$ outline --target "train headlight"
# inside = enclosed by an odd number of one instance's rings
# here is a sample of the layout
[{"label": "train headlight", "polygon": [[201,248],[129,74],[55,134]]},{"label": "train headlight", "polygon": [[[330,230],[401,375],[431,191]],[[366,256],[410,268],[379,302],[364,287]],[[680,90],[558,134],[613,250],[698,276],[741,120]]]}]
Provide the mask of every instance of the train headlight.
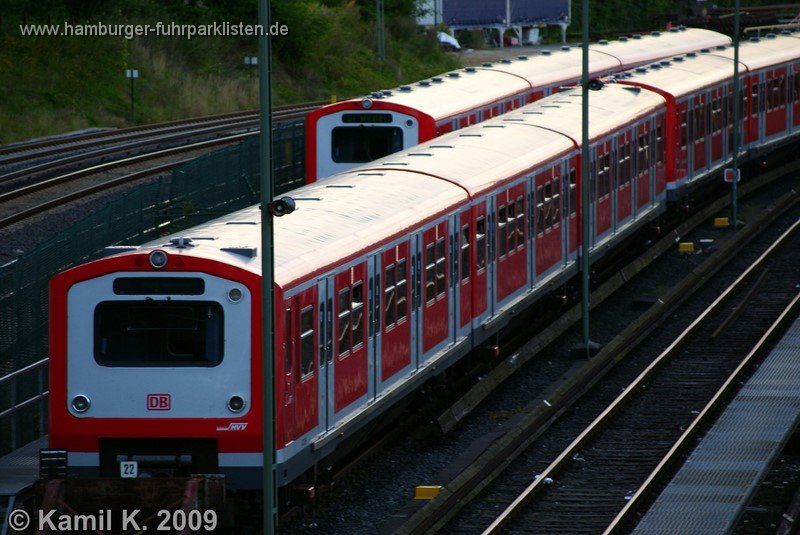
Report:
[{"label": "train headlight", "polygon": [[230,410],[235,413],[241,412],[244,409],[245,403],[244,399],[240,396],[232,396],[229,400],[227,405]]},{"label": "train headlight", "polygon": [[236,303],[240,301],[243,297],[243,293],[241,289],[237,288],[233,288],[228,291],[228,298],[232,303]]},{"label": "train headlight", "polygon": [[368,109],[372,108],[373,102],[371,98],[367,97],[363,99],[362,100],[362,108],[364,109]]},{"label": "train headlight", "polygon": [[149,261],[152,267],[158,269],[162,268],[167,264],[168,260],[168,255],[164,251],[160,250],[156,250],[151,252],[149,256]]},{"label": "train headlight", "polygon": [[79,395],[74,397],[71,404],[74,411],[78,413],[82,413],[86,412],[89,408],[91,404],[90,400],[85,395]]}]

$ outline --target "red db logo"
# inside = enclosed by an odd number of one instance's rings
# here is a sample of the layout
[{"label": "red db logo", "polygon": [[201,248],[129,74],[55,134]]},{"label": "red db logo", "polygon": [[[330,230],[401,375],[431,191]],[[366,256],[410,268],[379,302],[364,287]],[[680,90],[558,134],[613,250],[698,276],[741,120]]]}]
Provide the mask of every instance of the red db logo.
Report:
[{"label": "red db logo", "polygon": [[147,409],[150,411],[166,411],[170,410],[171,406],[171,394],[147,394]]}]

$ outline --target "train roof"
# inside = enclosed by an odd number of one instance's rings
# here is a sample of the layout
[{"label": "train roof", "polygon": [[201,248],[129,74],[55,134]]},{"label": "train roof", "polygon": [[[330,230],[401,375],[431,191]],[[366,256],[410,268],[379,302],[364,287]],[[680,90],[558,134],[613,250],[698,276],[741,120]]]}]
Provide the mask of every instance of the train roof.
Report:
[{"label": "train roof", "polygon": [[[733,76],[734,47],[717,48],[689,54],[658,63],[646,68],[641,68],[628,72],[622,80],[658,88],[679,98]],[[800,39],[797,34],[790,34],[745,41],[740,44],[739,57],[741,73],[791,61],[800,55]]]},{"label": "train roof", "polygon": [[[677,98],[693,93],[700,89],[716,83],[726,78],[731,78],[733,73],[732,60],[715,54],[689,54],[691,55],[674,58],[670,61],[665,61],[646,68],[641,67],[627,73],[623,81],[657,88],[666,92]],[[746,68],[742,67],[742,73]]]},{"label": "train roof", "polygon": [[[531,88],[548,88],[560,83],[578,82],[582,74],[582,48],[565,46],[561,49],[546,50],[536,55],[524,56],[457,70],[416,83],[391,90],[377,91],[365,97],[371,99],[371,110],[392,109],[399,107],[413,108],[437,120],[458,115],[488,102],[503,99]],[[625,65],[633,66],[703,48],[728,45],[732,42],[728,36],[708,30],[688,28],[674,28],[670,30],[591,44],[589,53],[591,77],[605,76]],[[336,111],[341,107],[351,109],[354,104],[361,104],[363,98],[354,98],[321,110]],[[497,92],[502,87],[505,91]]]},{"label": "train roof", "polygon": [[[405,235],[422,221],[434,218],[468,201],[467,193],[457,185],[432,177],[404,171],[388,171],[378,174],[358,170],[337,175],[325,181],[305,186],[291,193],[297,204],[296,212],[274,220],[275,282],[283,287],[318,272],[329,269],[349,257],[360,253],[365,245]],[[261,273],[261,257],[248,252],[261,250],[261,211],[258,206],[252,206],[187,230],[144,244],[144,249],[163,248],[170,254],[189,252],[193,255],[225,262],[257,273]],[[169,240],[180,237],[192,237],[192,247],[184,249],[173,247]]]},{"label": "train roof", "polygon": [[[371,110],[392,109],[399,107],[413,108],[438,120],[459,114],[496,100],[501,100],[526,91],[530,86],[525,80],[517,76],[497,70],[469,67],[411,85],[407,85],[391,91],[387,97],[385,92],[377,92],[371,96]],[[363,99],[352,99],[339,104],[361,103]],[[329,109],[336,110],[338,105],[334,105]]]},{"label": "train roof", "polygon": [[623,64],[634,67],[652,62],[656,58],[666,58],[702,49],[728,45],[732,43],[731,38],[723,34],[705,29],[679,27],[660,32],[652,32],[648,35],[643,35],[638,38],[632,37],[622,40],[616,40],[605,43],[601,41],[591,47],[595,50],[612,55],[620,60]]},{"label": "train roof", "polygon": [[[367,165],[371,171],[396,170],[400,169],[442,177],[464,187],[473,195],[478,195],[504,181],[529,171],[533,164],[543,163],[576,148],[581,136],[582,95],[580,89],[569,89],[497,118],[443,136],[414,148],[397,153]],[[664,99],[655,93],[608,84],[602,90],[590,92],[590,139],[597,139],[611,130],[638,119],[664,104]]]},{"label": "train roof", "polygon": [[[800,54],[800,34],[787,32],[787,34],[769,34],[765,37],[746,40],[740,43],[739,59],[748,69],[753,70],[795,61]],[[715,53],[732,59],[734,54],[733,46],[724,51]]]}]

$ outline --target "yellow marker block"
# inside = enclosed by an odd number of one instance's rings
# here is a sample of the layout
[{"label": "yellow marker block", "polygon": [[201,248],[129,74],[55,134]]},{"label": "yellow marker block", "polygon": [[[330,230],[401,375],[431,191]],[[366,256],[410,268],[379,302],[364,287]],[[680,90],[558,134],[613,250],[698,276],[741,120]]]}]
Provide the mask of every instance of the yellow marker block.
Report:
[{"label": "yellow marker block", "polygon": [[730,225],[729,218],[725,217],[719,217],[714,219],[714,227],[717,228],[729,227]]},{"label": "yellow marker block", "polygon": [[440,486],[416,486],[414,500],[430,500],[436,497],[439,493],[442,487]]},{"label": "yellow marker block", "polygon": [[335,95],[331,95],[330,102],[331,104],[335,104],[337,101],[337,96]]},{"label": "yellow marker block", "polygon": [[681,242],[679,243],[678,244],[678,251],[681,252],[694,252],[694,243],[692,242]]}]

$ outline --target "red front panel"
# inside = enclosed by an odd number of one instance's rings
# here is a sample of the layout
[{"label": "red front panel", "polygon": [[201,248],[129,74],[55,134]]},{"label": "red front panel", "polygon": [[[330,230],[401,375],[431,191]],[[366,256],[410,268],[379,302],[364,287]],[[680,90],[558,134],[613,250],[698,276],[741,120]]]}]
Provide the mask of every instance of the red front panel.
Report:
[{"label": "red front panel", "polygon": [[535,176],[534,181],[535,222],[534,227],[536,246],[536,268],[535,273],[537,277],[558,264],[562,258],[562,222],[561,207],[562,207],[560,186],[561,182],[561,166],[555,165]]},{"label": "red front panel", "polygon": [[411,287],[410,280],[409,242],[404,242],[383,253],[382,258],[382,300],[381,324],[382,328],[381,380],[385,381],[411,363],[411,342],[410,323],[408,319]]},{"label": "red front panel", "polygon": [[448,266],[448,227],[447,222],[443,222],[424,232],[422,251],[423,315],[422,319],[423,329],[423,352],[427,352],[446,339],[449,331]]},{"label": "red front panel", "polygon": [[772,137],[786,132],[788,107],[787,106],[787,68],[783,67],[766,73],[765,93],[765,133],[766,137]]},{"label": "red front panel", "polygon": [[334,363],[334,409],[337,413],[368,392],[367,371],[367,324],[365,300],[366,292],[365,281],[365,265],[361,263],[335,276],[334,309],[334,335],[333,339]]},{"label": "red front panel", "polygon": [[[49,376],[50,396],[49,419],[49,446],[76,452],[99,452],[98,438],[215,438],[219,453],[262,452],[262,405],[258,401],[262,393],[260,276],[216,261],[173,254],[161,272],[178,272],[195,271],[240,282],[246,286],[251,295],[251,384],[250,399],[254,400],[248,412],[241,417],[207,418],[77,418],[68,411],[67,388],[67,343],[68,337],[67,294],[74,284],[116,272],[153,272],[146,254],[131,254],[102,259],[65,271],[52,279],[50,285],[50,361]],[[282,414],[278,413],[277,431],[279,437],[284,436]],[[276,306],[280,309],[282,301],[280,288],[276,288]],[[282,393],[279,382],[275,402],[280,405]],[[231,422],[242,425],[234,432],[228,431]],[[283,373],[279,367],[275,373]]]},{"label": "red front panel", "polygon": [[318,349],[319,345],[319,333],[317,327],[319,323],[317,301],[317,287],[315,286],[292,297],[288,302],[292,314],[291,337],[292,370],[284,370],[284,376],[295,383],[295,393],[293,403],[289,403],[287,417],[294,413],[294,432],[292,439],[299,438],[318,425],[319,417],[318,411],[319,387],[318,373],[319,365]]},{"label": "red front panel", "polygon": [[474,246],[472,256],[472,265],[471,270],[473,283],[472,284],[472,310],[473,316],[478,316],[485,312],[487,308],[487,271],[486,267],[488,242],[487,237],[487,228],[486,205],[485,201],[476,205],[472,208],[473,218],[472,223]]},{"label": "red front panel", "polygon": [[611,152],[612,148],[610,140],[599,145],[595,150],[596,159],[595,186],[596,211],[595,232],[595,236],[599,236],[610,230],[612,226],[612,206],[611,189],[613,182],[613,178],[614,166],[612,165]]},{"label": "red front panel", "polygon": [[708,165],[706,153],[707,145],[707,120],[706,107],[707,95],[697,95],[691,99],[693,108],[692,117],[694,146],[693,169],[697,171],[704,168]]},{"label": "red front panel", "polygon": [[497,216],[496,231],[496,249],[498,253],[497,268],[497,301],[501,301],[525,285],[527,278],[526,261],[527,257],[526,246],[527,235],[525,231],[526,219],[525,184],[522,183],[496,195]]},{"label": "red front panel", "polygon": [[472,210],[465,210],[459,215],[460,225],[460,233],[459,238],[460,250],[459,269],[460,301],[459,326],[465,326],[471,321],[472,315],[472,300],[473,282],[474,276],[473,272],[475,243],[474,242],[474,224],[472,220]]}]

